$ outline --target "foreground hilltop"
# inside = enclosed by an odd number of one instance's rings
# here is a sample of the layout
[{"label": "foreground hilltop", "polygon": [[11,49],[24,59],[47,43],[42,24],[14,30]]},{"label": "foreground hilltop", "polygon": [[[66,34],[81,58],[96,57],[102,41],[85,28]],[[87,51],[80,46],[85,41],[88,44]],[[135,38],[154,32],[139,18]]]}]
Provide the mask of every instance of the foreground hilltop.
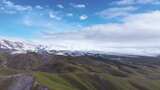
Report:
[{"label": "foreground hilltop", "polygon": [[12,54],[4,52],[4,53],[0,52],[0,90],[160,90],[160,57],[138,56],[130,56],[108,55],[97,54],[93,55],[81,55],[77,56],[67,55],[58,55],[51,53],[44,53],[31,52],[16,54]]}]

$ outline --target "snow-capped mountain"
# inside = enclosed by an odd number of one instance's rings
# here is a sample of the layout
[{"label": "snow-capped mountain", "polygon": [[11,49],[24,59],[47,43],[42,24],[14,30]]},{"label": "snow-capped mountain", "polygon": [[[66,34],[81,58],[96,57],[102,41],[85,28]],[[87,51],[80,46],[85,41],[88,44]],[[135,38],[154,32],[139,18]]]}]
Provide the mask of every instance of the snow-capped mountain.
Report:
[{"label": "snow-capped mountain", "polygon": [[22,42],[17,42],[6,40],[0,40],[0,48],[3,49],[17,50],[29,50],[35,48],[35,45],[29,44]]},{"label": "snow-capped mountain", "polygon": [[45,52],[54,54],[59,55],[63,55],[78,56],[82,56],[88,53],[80,51],[78,51],[61,50],[54,50],[48,46],[39,44],[33,44],[22,41],[14,41],[6,40],[2,39],[4,40],[0,40],[0,49],[1,53],[2,51],[13,53],[11,54],[26,53],[27,51],[40,52],[38,53],[43,53]]},{"label": "snow-capped mountain", "polygon": [[14,41],[6,40],[2,39],[1,41],[0,39],[0,51],[2,51],[14,53],[26,53],[28,51],[35,51],[37,47],[38,49],[39,45],[38,45],[27,43],[23,41]]},{"label": "snow-capped mountain", "polygon": [[146,56],[155,56],[160,55],[160,48],[107,48],[107,49],[103,51],[89,50],[91,51],[77,50],[64,50],[58,49],[54,49],[53,50],[54,44],[52,48],[52,45],[48,45],[50,46],[34,43],[32,43],[32,44],[28,42],[22,41],[13,41],[1,39],[0,42],[0,51],[3,52],[1,51],[9,52],[13,54],[22,53],[26,53],[27,51],[31,51],[36,52],[43,53],[45,52],[54,54],[59,55],[63,55],[78,56],[91,55],[102,54],[115,55],[119,55],[119,56],[123,55],[128,56],[132,55],[137,56],[135,55]]}]

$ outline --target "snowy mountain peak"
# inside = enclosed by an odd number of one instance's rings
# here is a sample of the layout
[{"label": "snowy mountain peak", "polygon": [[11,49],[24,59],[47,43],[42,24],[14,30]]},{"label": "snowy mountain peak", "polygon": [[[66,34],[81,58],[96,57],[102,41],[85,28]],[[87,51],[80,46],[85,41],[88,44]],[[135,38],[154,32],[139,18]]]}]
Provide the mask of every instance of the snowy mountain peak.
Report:
[{"label": "snowy mountain peak", "polygon": [[22,42],[24,41],[20,42],[22,41],[18,42],[20,41],[14,41],[6,40],[2,39],[1,41],[0,39],[0,48],[2,52],[2,50],[5,51],[3,50],[14,52],[22,52],[22,53],[26,51],[27,50],[35,50],[35,49],[37,46],[33,44]]},{"label": "snowy mountain peak", "polygon": [[14,42],[7,40],[1,40],[0,43],[0,48],[7,49],[19,49],[23,48],[23,43],[18,42]]},{"label": "snowy mountain peak", "polygon": [[54,45],[48,45],[50,46],[35,43],[31,43],[23,41],[14,41],[2,39],[0,41],[0,52],[4,51],[7,52],[14,54],[21,53],[25,53],[29,51],[32,51],[36,52],[43,53],[45,52],[54,54],[59,55],[63,55],[78,56],[91,55],[100,54],[117,55],[121,55],[126,56],[133,55],[137,56],[135,55],[148,56],[155,56],[160,55],[160,48],[107,48],[103,51],[89,50],[91,51],[77,50],[67,50],[57,49],[53,49]]}]

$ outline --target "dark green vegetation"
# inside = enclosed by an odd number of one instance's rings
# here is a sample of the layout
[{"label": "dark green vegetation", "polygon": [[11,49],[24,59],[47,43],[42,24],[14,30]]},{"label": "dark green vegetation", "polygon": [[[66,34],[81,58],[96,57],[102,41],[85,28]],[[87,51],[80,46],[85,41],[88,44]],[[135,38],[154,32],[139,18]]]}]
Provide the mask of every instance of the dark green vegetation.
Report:
[{"label": "dark green vegetation", "polygon": [[0,90],[160,90],[160,57],[150,57],[136,56],[138,57],[132,56],[119,56],[109,55],[79,56],[75,57],[69,56],[61,56],[50,54],[40,54],[29,52],[31,53],[23,54],[12,55],[5,53],[1,53],[0,56]]}]

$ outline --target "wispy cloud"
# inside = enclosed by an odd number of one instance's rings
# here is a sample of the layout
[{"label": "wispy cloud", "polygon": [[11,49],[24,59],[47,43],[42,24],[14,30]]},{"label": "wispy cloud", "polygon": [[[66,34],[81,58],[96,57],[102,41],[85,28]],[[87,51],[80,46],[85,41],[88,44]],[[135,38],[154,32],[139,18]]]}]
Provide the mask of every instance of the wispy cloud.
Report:
[{"label": "wispy cloud", "polygon": [[24,5],[26,6],[16,4],[8,0],[2,0],[1,5],[2,3],[1,8],[2,11],[3,9],[3,12],[8,13],[13,13],[27,11],[31,11],[32,10],[32,6],[28,6]]},{"label": "wispy cloud", "polygon": [[63,9],[65,7],[61,4],[58,4],[57,7]]},{"label": "wispy cloud", "polygon": [[59,20],[63,19],[61,17],[57,15],[57,12],[50,11],[48,14],[50,15],[48,16],[52,19]]},{"label": "wispy cloud", "polygon": [[[133,15],[123,18],[123,23],[114,23],[95,25],[87,27],[84,27],[82,30],[74,32],[58,33],[50,34],[46,34],[48,42],[50,40],[57,43],[62,44],[68,48],[70,48],[72,45],[72,48],[79,50],[80,49],[89,50],[87,49],[96,50],[103,50],[101,51],[107,50],[108,47],[160,47],[160,38],[160,25],[159,27],[160,21],[160,11],[151,11],[153,12],[143,13]],[[62,43],[59,42],[64,42]],[[78,43],[80,42],[81,44]]]},{"label": "wispy cloud", "polygon": [[78,4],[70,3],[71,6],[75,8],[86,8],[86,5],[84,4]]},{"label": "wispy cloud", "polygon": [[72,17],[73,15],[73,13],[67,13],[66,16]]},{"label": "wispy cloud", "polygon": [[138,9],[137,7],[127,6],[129,7],[115,7],[109,8],[97,13],[97,15],[98,15],[105,18],[111,18],[120,17],[124,17],[129,15]]},{"label": "wispy cloud", "polygon": [[36,5],[35,8],[38,9],[44,9],[42,6],[38,5]]},{"label": "wispy cloud", "polygon": [[[40,16],[38,12],[33,14],[31,13],[26,14],[21,20],[20,18],[19,24],[20,22],[21,26],[24,26],[28,28],[28,30],[34,31],[32,30],[34,30],[39,34],[41,32],[53,32],[51,33],[60,32],[64,32],[68,31],[77,30],[78,24],[65,21],[66,20],[61,19],[61,17],[56,16],[57,14],[53,12],[50,11],[49,14],[46,10],[46,14],[42,16]],[[41,34],[40,37],[42,37]]]},{"label": "wispy cloud", "polygon": [[81,15],[80,18],[80,20],[84,20],[88,19],[88,16],[86,15]]},{"label": "wispy cloud", "polygon": [[160,0],[122,0],[118,1],[115,1],[111,4],[124,5],[129,5],[142,4],[160,4]]}]

